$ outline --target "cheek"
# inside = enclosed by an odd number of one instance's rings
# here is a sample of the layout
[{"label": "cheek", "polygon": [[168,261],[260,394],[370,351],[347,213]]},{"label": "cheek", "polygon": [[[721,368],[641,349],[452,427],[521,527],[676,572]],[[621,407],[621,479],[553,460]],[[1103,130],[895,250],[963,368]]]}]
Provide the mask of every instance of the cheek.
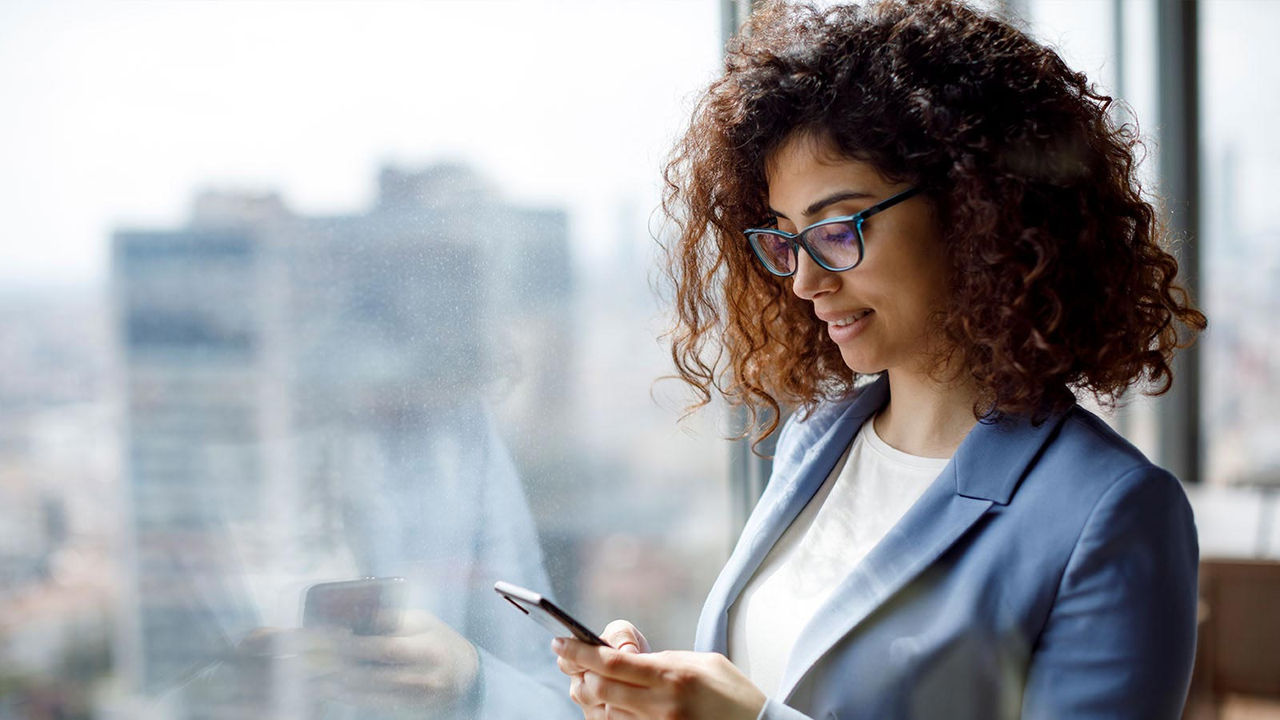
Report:
[{"label": "cheek", "polygon": [[849,295],[873,307],[881,316],[899,323],[918,313],[920,308],[928,306],[940,294],[935,287],[936,281],[928,270],[921,268],[918,260],[904,253],[891,256],[887,254],[872,266],[866,268],[868,272],[858,277]]},{"label": "cheek", "polygon": [[931,238],[921,243],[908,261],[910,268],[910,294],[915,305],[934,310],[944,307],[950,298],[949,261],[945,249],[936,239]]},{"label": "cheek", "polygon": [[933,313],[946,308],[949,298],[944,275],[931,272],[927,269],[919,268],[914,271],[892,279],[886,278],[868,290],[867,299],[884,321],[886,328],[913,336],[923,331]]}]

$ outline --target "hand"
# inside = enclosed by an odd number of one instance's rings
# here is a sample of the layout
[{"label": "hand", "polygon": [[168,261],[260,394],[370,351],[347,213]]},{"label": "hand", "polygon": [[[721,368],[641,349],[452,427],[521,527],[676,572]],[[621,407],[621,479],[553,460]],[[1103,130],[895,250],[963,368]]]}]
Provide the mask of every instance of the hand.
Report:
[{"label": "hand", "polygon": [[394,634],[365,636],[345,632],[332,636],[332,647],[337,660],[331,669],[316,679],[317,689],[323,696],[349,704],[391,710],[411,707],[435,709],[447,707],[465,697],[475,683],[479,664],[478,653],[472,644],[443,622],[426,612],[410,611],[402,613]]},{"label": "hand", "polygon": [[723,655],[710,653],[676,652],[647,653],[648,644],[629,622],[614,621],[602,636],[618,649],[592,646],[570,638],[557,638],[553,643],[560,669],[572,678],[570,697],[583,709],[586,720],[613,720],[621,718],[678,718],[688,720],[755,720],[766,702],[766,696]]},{"label": "hand", "polygon": [[[625,620],[615,620],[606,627],[601,636],[610,646],[624,652],[639,653],[646,653],[650,651],[649,643],[637,627]],[[582,707],[586,718],[605,717],[607,709],[603,703],[588,707],[578,700],[581,686],[585,679],[586,668],[560,657],[557,661],[560,670],[571,677],[570,697]]]}]

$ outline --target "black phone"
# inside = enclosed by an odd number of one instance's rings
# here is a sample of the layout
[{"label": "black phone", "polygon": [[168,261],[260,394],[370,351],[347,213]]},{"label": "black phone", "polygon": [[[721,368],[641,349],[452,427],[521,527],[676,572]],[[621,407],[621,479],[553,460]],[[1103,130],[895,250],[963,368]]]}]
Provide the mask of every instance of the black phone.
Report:
[{"label": "black phone", "polygon": [[497,581],[494,587],[495,591],[515,607],[558,637],[571,636],[590,645],[611,647],[608,643],[568,613],[538,593],[503,581]]},{"label": "black phone", "polygon": [[357,635],[382,635],[394,633],[398,624],[398,611],[403,610],[405,579],[398,577],[367,577],[353,580],[317,583],[307,588],[304,595],[302,617],[302,627],[334,627],[348,629]]}]

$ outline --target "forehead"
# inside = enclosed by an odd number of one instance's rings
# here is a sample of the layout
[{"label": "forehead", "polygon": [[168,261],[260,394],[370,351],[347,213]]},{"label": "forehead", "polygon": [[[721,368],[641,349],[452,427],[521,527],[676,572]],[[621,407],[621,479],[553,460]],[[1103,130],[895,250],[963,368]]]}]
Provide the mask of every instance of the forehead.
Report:
[{"label": "forehead", "polygon": [[814,201],[836,192],[858,191],[873,195],[881,194],[889,184],[871,163],[842,156],[828,139],[808,134],[799,134],[789,138],[768,156],[765,169],[769,204],[772,209],[793,218]]}]

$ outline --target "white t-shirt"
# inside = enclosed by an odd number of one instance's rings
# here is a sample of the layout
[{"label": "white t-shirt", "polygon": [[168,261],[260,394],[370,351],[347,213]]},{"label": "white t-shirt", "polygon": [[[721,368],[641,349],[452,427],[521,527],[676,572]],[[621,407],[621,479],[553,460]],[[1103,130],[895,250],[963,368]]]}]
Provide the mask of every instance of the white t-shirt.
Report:
[{"label": "white t-shirt", "polygon": [[914,456],[892,448],[877,436],[869,418],[817,493],[778,540],[729,611],[728,657],[766,694],[778,692],[785,666],[800,632],[834,590],[909,509],[946,466],[949,459]]}]

